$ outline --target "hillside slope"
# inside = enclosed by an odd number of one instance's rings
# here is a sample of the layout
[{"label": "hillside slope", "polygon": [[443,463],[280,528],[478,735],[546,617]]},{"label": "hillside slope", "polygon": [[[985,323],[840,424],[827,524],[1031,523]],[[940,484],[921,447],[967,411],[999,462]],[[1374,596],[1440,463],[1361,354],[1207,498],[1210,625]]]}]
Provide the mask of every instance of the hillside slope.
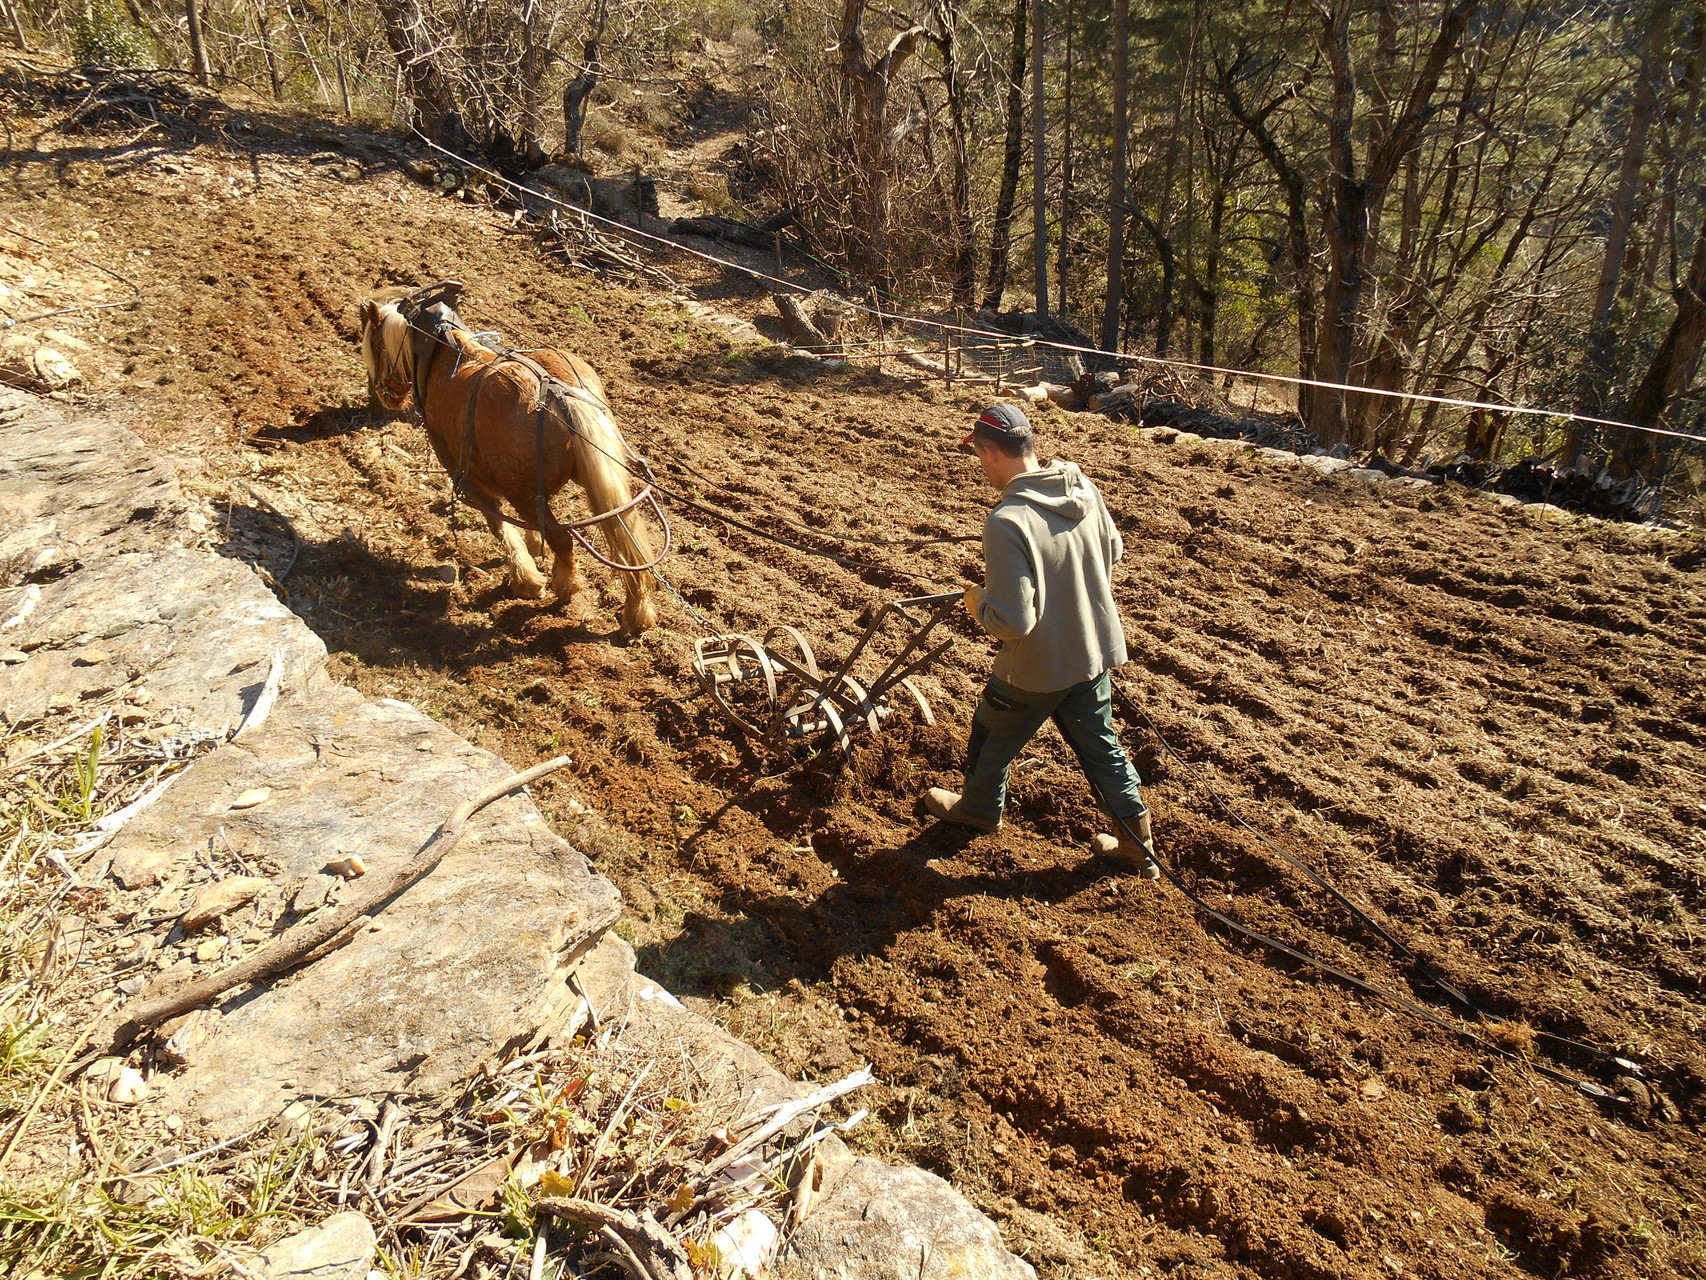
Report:
[{"label": "hillside slope", "polygon": [[[1217,910],[1446,1011],[1364,930],[1217,808],[1204,789],[1325,873],[1460,986],[1504,1016],[1501,1054],[1349,991],[1208,924],[1176,891],[1128,879],[1086,850],[1098,820],[1075,766],[1051,734],[1018,765],[1008,827],[970,840],[919,818],[917,791],[950,782],[991,647],[959,619],[954,646],[926,681],[941,727],[894,726],[849,769],[751,756],[701,695],[687,663],[700,628],[757,631],[787,621],[838,655],[874,601],[959,582],[976,546],[863,548],[882,569],[857,569],[779,546],[678,506],[668,576],[692,607],[664,596],[665,627],[629,643],[616,636],[613,583],[566,605],[508,599],[492,539],[453,499],[418,427],[370,417],[354,341],[355,302],[378,283],[464,279],[467,319],[517,345],[559,344],[600,368],[628,434],[665,482],[752,521],[904,539],[976,532],[986,500],[955,443],[979,397],[867,369],[818,376],[768,349],[737,349],[670,298],[559,271],[505,212],[440,199],[379,164],[315,144],[137,149],[118,136],[19,157],[3,199],[13,229],[3,252],[70,272],[73,251],[136,280],[141,306],[66,319],[96,399],[122,410],[209,501],[215,541],[282,572],[287,542],[257,493],[291,518],[302,546],[282,590],[331,648],[339,677],[368,693],[409,699],[518,765],[560,749],[576,759],[576,784],[541,790],[540,804],[625,892],[647,972],[708,1002],[791,1069],[875,1062],[887,1143],[952,1177],[1060,1275],[1428,1276],[1706,1274],[1699,1215],[1706,1167],[1701,934],[1706,904],[1706,619],[1700,540],[1529,518],[1462,491],[1398,492],[1272,465],[1236,448],[1167,448],[1088,415],[1042,415],[1050,451],[1081,463],[1103,488],[1127,541],[1117,592],[1135,657],[1120,679],[1189,768],[1131,725],[1167,860]],[[1651,1064],[1635,1106],[1605,1109],[1537,1075],[1527,1058],[1616,1086],[1614,1074],[1534,1040],[1531,1027],[1614,1047]],[[676,263],[720,308],[756,307],[749,285]]]}]

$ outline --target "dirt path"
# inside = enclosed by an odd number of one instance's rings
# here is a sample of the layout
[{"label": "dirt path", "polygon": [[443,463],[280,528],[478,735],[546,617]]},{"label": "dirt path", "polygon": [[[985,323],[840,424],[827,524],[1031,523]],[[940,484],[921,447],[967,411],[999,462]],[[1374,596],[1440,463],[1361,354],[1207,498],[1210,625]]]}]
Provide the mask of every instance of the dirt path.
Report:
[{"label": "dirt path", "polygon": [[[917,817],[915,793],[948,782],[991,649],[967,627],[927,686],[944,726],[891,732],[848,772],[754,759],[712,713],[687,668],[696,619],[667,600],[666,627],[628,644],[616,636],[612,582],[565,607],[507,599],[492,541],[452,500],[418,428],[369,418],[354,345],[354,302],[374,284],[454,275],[468,282],[468,319],[515,342],[552,341],[598,365],[632,438],[670,483],[752,517],[897,538],[976,531],[985,500],[953,446],[974,400],[868,371],[814,378],[698,326],[670,300],[558,273],[502,215],[440,199],[387,172],[276,154],[123,154],[118,145],[12,171],[4,210],[15,226],[124,270],[146,290],[142,308],[79,321],[99,394],[182,466],[226,522],[229,550],[283,566],[278,526],[250,496],[262,491],[293,518],[304,545],[283,593],[333,648],[338,676],[371,693],[407,698],[519,765],[561,749],[578,763],[540,802],[624,889],[644,968],[710,1007],[796,1072],[874,1061],[886,1143],[954,1178],[1059,1276],[1431,1277],[1705,1275],[1701,920],[1706,876],[1706,608],[1699,543],[1658,542],[1614,527],[1546,526],[1459,493],[1391,493],[1215,451],[1166,450],[1092,417],[1047,416],[1050,445],[1101,483],[1128,542],[1117,590],[1136,659],[1121,678],[1192,768],[1182,772],[1133,729],[1166,855],[1214,907],[1376,981],[1433,1000],[1365,931],[1211,805],[1197,783],[1209,779],[1236,811],[1324,871],[1479,1000],[1535,1027],[1616,1047],[1651,1063],[1659,1093],[1612,1113],[1539,1077],[1524,1056],[1615,1083],[1591,1063],[1549,1054],[1521,1021],[1498,1030],[1507,1057],[1355,995],[1210,926],[1176,893],[1124,877],[1086,852],[1096,814],[1059,740],[1042,740],[1017,768],[1009,826],[996,837],[962,839]],[[864,608],[923,581],[954,587],[971,549],[875,550],[887,571],[852,571],[678,510],[670,580],[718,629],[797,624],[827,653],[844,652]],[[742,305],[739,285],[704,280],[718,306]]]}]

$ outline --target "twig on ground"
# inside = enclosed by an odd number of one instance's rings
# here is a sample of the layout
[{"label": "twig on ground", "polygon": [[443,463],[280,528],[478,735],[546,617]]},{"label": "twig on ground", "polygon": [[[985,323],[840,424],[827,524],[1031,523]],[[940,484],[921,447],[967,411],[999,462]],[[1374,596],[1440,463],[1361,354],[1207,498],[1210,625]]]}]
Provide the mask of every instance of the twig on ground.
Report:
[{"label": "twig on ground", "polygon": [[859,1069],[845,1078],[822,1088],[804,1098],[764,1109],[738,1122],[731,1130],[749,1123],[759,1115],[773,1110],[774,1117],[746,1137],[740,1140],[705,1168],[703,1178],[708,1179],[730,1166],[761,1145],[801,1115],[871,1083],[874,1077],[868,1066]]},{"label": "twig on ground", "polygon": [[541,1213],[561,1217],[596,1230],[606,1239],[619,1244],[635,1258],[636,1275],[644,1280],[690,1280],[691,1268],[685,1249],[672,1235],[648,1215],[639,1216],[587,1200],[568,1197],[549,1197],[539,1200],[535,1207]]}]

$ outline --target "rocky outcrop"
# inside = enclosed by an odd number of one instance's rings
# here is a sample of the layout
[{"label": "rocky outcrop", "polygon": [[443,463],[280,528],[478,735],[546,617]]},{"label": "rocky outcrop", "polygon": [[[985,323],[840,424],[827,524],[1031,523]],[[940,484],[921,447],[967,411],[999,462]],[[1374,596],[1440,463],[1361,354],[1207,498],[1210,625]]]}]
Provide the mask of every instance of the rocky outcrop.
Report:
[{"label": "rocky outcrop", "polygon": [[[103,713],[150,727],[162,749],[200,751],[150,804],[92,839],[78,877],[105,889],[131,913],[180,922],[115,988],[131,998],[233,960],[350,890],[350,875],[381,875],[412,855],[453,806],[515,771],[402,701],[368,698],[327,678],[323,644],[245,565],[194,546],[197,525],[172,473],[124,429],[0,389],[0,719],[13,726],[48,718],[57,725]],[[150,1100],[219,1136],[243,1132],[303,1100],[438,1095],[501,1055],[591,1017],[623,1026],[628,1047],[687,1058],[730,1117],[802,1094],[758,1054],[634,971],[632,949],[607,931],[621,908],[616,889],[550,829],[524,793],[485,808],[436,870],[399,894],[342,948],[165,1026],[154,1047]],[[933,1175],[856,1158],[833,1137],[822,1143],[821,1186],[781,1258],[794,1276],[1030,1276],[985,1217]],[[364,1276],[373,1234],[360,1214],[340,1214],[267,1250],[255,1265],[267,1277]]]}]

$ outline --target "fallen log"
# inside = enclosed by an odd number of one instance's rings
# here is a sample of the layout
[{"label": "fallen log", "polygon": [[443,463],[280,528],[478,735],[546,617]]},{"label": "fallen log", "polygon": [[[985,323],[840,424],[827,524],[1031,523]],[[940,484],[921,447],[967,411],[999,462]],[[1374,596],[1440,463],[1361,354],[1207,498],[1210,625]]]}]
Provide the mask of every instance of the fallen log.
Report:
[{"label": "fallen log", "polygon": [[797,294],[773,294],[773,301],[794,345],[822,352],[830,347],[831,341],[806,312],[801,299]]},{"label": "fallen log", "polygon": [[239,962],[213,974],[191,980],[165,992],[140,998],[118,1011],[114,1023],[90,1038],[97,1048],[87,1060],[107,1056],[127,1046],[147,1029],[189,1010],[208,1004],[226,991],[261,980],[312,957],[317,959],[356,936],[360,923],[381,911],[392,899],[436,868],[461,840],[470,817],[493,802],[570,764],[569,758],[559,756],[487,788],[457,807],[415,854],[391,872],[333,910],[299,924]]},{"label": "fallen log", "polygon": [[731,242],[753,248],[766,250],[775,249],[776,233],[797,221],[792,209],[785,209],[759,223],[755,224],[715,215],[676,219],[669,226],[671,234],[694,234],[722,242]]}]

